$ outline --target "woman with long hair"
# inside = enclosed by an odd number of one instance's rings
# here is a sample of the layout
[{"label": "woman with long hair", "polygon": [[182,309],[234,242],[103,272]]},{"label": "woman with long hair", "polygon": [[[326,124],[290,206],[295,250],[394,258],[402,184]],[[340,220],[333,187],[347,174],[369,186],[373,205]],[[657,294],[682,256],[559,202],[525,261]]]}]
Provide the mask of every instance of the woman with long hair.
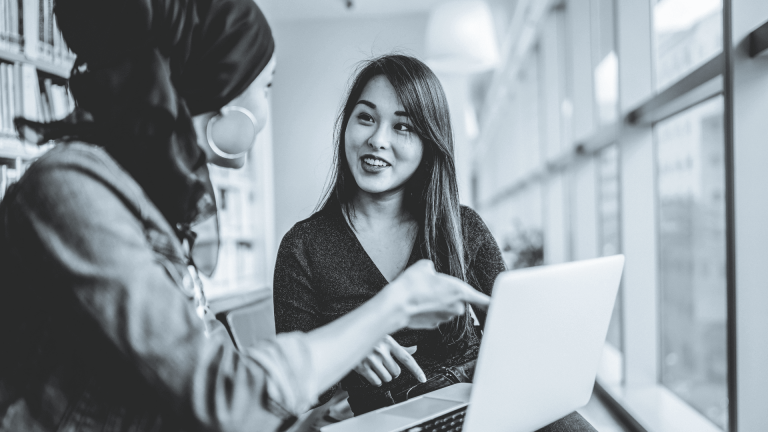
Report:
[{"label": "woman with long hair", "polygon": [[266,120],[269,87],[274,69],[274,42],[266,19],[252,0],[58,0],[54,8],[63,36],[77,56],[69,84],[78,107],[67,119],[47,124],[17,118],[17,126],[27,139],[44,143],[55,139],[58,145],[34,163],[0,202],[0,294],[3,300],[0,327],[3,353],[0,357],[0,431],[282,431],[316,400],[320,389],[330,387],[361,361],[384,335],[403,327],[429,328],[464,311],[464,301],[487,305],[489,300],[458,279],[436,274],[429,262],[418,263],[355,312],[307,334],[291,333],[239,353],[223,332],[207,331],[211,321],[197,269],[212,266],[209,243],[203,250],[195,242],[198,225],[217,213],[206,163],[239,168]]},{"label": "woman with long hair", "polygon": [[[437,271],[465,281],[478,291],[490,295],[496,276],[506,269],[497,243],[477,213],[459,203],[454,157],[454,144],[447,101],[439,80],[425,64],[411,56],[387,55],[365,62],[357,72],[337,120],[335,157],[332,180],[316,212],[309,218],[296,224],[284,237],[278,253],[274,282],[275,313],[278,332],[308,331],[355,310],[420,258],[432,261]],[[468,308],[465,313],[432,330],[404,329],[389,336],[339,384],[349,393],[348,403],[356,416],[449,385],[472,380],[486,313]],[[570,426],[592,429],[575,413],[567,420]],[[328,400],[338,386],[333,386],[320,400]],[[401,364],[410,372],[402,374]]]}]

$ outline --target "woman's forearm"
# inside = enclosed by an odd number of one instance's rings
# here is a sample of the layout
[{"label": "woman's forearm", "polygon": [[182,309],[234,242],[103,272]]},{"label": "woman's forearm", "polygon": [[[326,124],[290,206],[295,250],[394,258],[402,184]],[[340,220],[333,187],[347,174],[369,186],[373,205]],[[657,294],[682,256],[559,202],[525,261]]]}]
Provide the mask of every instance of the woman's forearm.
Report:
[{"label": "woman's forearm", "polygon": [[307,334],[306,340],[312,359],[317,388],[322,391],[337,383],[364,358],[383,337],[407,325],[409,317],[399,301],[392,297],[396,294],[385,289],[380,294],[351,312],[326,325]]}]

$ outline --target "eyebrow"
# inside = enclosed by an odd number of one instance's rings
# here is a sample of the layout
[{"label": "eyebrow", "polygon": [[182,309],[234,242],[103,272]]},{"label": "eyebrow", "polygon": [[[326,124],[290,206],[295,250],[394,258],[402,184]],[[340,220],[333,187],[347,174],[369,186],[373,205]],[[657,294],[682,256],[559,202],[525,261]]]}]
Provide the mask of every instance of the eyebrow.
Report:
[{"label": "eyebrow", "polygon": [[[362,104],[367,106],[374,110],[378,107],[373,103],[369,101],[362,99],[358,101],[356,105],[358,104]],[[397,111],[394,114],[397,116],[411,117],[410,116],[407,112],[403,111]]]}]

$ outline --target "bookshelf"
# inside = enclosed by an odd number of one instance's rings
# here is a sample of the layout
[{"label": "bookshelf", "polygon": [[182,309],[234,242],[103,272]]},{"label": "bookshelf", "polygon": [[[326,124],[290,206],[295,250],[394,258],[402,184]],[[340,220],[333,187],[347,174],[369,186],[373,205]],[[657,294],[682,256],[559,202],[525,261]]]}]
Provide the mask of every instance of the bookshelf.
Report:
[{"label": "bookshelf", "polygon": [[74,102],[68,90],[67,81],[74,56],[66,46],[53,16],[53,0],[0,0],[0,199],[8,186],[19,178],[30,163],[51,147],[24,143],[17,137],[13,124],[13,118],[20,116],[36,120],[50,121],[65,117],[74,107]]},{"label": "bookshelf", "polygon": [[[68,89],[69,72],[74,61],[74,54],[66,47],[53,15],[53,0],[0,0],[0,200],[10,185],[19,179],[28,165],[48,150],[52,145],[40,146],[26,143],[19,139],[13,125],[13,118],[19,116],[40,121],[51,121],[63,118],[75,108],[74,101]],[[272,250],[271,201],[271,174],[271,134],[261,135],[244,168],[240,170],[232,170],[211,166],[211,178],[219,207],[219,221],[221,237],[219,264],[213,277],[206,282],[206,296],[215,299],[242,296],[268,286],[271,279],[270,251]]]},{"label": "bookshelf", "polygon": [[238,170],[209,166],[213,186],[215,191],[218,210],[220,241],[219,264],[211,279],[205,280],[206,294],[210,301],[220,301],[230,298],[244,298],[257,291],[268,291],[271,284],[274,243],[274,234],[271,159],[271,129],[268,125],[257,138],[257,143],[249,154],[245,166]]}]

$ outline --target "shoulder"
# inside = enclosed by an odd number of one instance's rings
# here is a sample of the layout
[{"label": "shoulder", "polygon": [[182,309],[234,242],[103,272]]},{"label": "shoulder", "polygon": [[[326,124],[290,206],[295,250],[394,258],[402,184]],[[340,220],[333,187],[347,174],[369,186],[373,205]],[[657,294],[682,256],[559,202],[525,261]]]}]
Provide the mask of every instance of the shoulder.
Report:
[{"label": "shoulder", "polygon": [[481,217],[475,210],[468,206],[464,205],[460,205],[460,209],[462,221],[465,225],[469,224],[471,225],[484,224]]},{"label": "shoulder", "polygon": [[[27,190],[33,193],[44,193],[49,190],[67,188],[73,183],[82,187],[83,192],[88,189],[87,184],[101,183],[116,194],[123,195],[131,201],[139,201],[144,194],[140,187],[128,173],[102,148],[91,144],[76,142],[59,144],[42,156],[32,164],[19,182],[19,194]],[[77,192],[78,188],[73,191]]]},{"label": "shoulder", "polygon": [[298,222],[284,235],[281,244],[281,248],[288,248],[293,249],[297,247],[303,248],[311,245],[322,244],[326,244],[340,238],[344,227],[341,225],[342,219],[331,211],[325,209],[316,212],[308,218]]},{"label": "shoulder", "polygon": [[149,221],[165,230],[172,231],[163,217],[138,184],[105,150],[97,146],[83,143],[63,143],[56,146],[30,165],[26,172],[18,182],[13,185],[7,196],[9,209],[28,219],[33,214],[62,217],[70,221],[79,218],[89,223],[98,219],[114,221],[126,217],[136,221],[143,220],[142,225]]},{"label": "shoulder", "polygon": [[464,232],[464,237],[468,240],[479,235],[484,236],[491,236],[490,231],[481,217],[475,210],[467,206],[463,205],[461,207],[461,215],[462,225]]},{"label": "shoulder", "polygon": [[461,205],[461,211],[463,238],[465,243],[465,249],[470,256],[474,256],[478,250],[484,247],[493,246],[498,247],[495,239],[491,232],[479,214],[473,209],[467,206]]},{"label": "shoulder", "polygon": [[67,169],[69,168],[107,174],[104,170],[112,170],[119,167],[112,157],[102,148],[95,145],[79,142],[71,142],[69,143],[60,143],[43,155],[30,166],[30,171],[40,170],[61,169]]}]

